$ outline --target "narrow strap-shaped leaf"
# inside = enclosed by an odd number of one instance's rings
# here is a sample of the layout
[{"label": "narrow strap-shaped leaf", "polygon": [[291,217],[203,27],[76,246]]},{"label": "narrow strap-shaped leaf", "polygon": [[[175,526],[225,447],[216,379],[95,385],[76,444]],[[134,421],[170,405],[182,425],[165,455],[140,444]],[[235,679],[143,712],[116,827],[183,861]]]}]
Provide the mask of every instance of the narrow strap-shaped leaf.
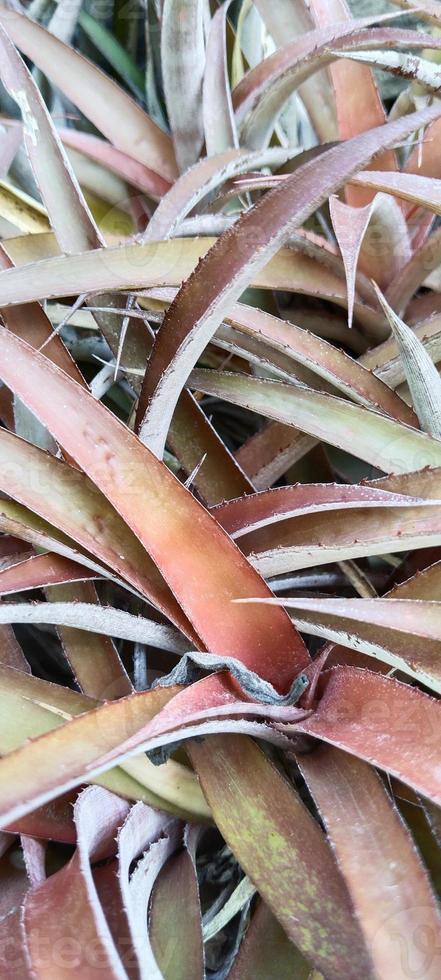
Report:
[{"label": "narrow strap-shaped leaf", "polygon": [[[347,139],[359,133],[381,124],[385,118],[384,111],[373,73],[366,67],[338,60],[330,69],[331,76],[335,92],[339,135],[340,139]],[[336,20],[347,20],[351,18],[351,13],[346,0],[310,0],[310,6],[315,22],[321,26],[330,25]],[[350,186],[346,191],[348,203],[361,206],[370,200],[371,195]],[[378,160],[379,169],[396,170],[395,154],[389,150]]]},{"label": "narrow strap-shaped leaf", "polygon": [[91,868],[92,862],[112,852],[116,830],[127,814],[129,805],[100,787],[88,788],[79,798],[75,806],[75,815],[77,830],[77,847],[69,863],[27,894],[24,912],[24,926],[30,961],[34,974],[54,979],[60,976],[60,964],[57,960],[57,949],[70,938],[70,947],[74,950],[76,966],[92,978],[101,975],[103,967],[111,980],[126,980],[126,974],[113,941],[95,886]]},{"label": "narrow strap-shaped leaf", "polygon": [[29,880],[32,886],[36,886],[46,879],[45,861],[46,857],[46,842],[40,841],[32,836],[21,834],[21,843],[24,861]]},{"label": "narrow strap-shaped leaf", "polygon": [[251,921],[228,976],[229,980],[289,980],[292,976],[299,980],[308,980],[311,972],[310,964],[305,960],[299,951],[290,940],[267,905],[260,900],[252,915]]},{"label": "narrow strap-shaped leaf", "polygon": [[[1,429],[0,440],[0,486],[4,491],[63,532],[96,557],[99,562],[114,568],[154,602],[179,625],[185,626],[186,621],[156,568],[134,535],[87,477],[76,469],[9,433]],[[11,514],[11,507],[6,501],[2,508]]]},{"label": "narrow strap-shaped leaf", "polygon": [[420,83],[434,93],[440,92],[441,84],[441,74],[439,68],[428,60],[412,55],[412,56],[396,51],[381,51],[359,52],[342,52],[340,57],[353,61],[375,66],[383,70],[398,74]]},{"label": "narrow strap-shaped leaf", "polygon": [[410,578],[396,585],[385,594],[390,598],[415,599],[434,601],[438,601],[439,591],[441,583],[441,562],[437,561],[432,565],[418,572]]},{"label": "narrow strap-shaped leaf", "polygon": [[[235,87],[232,94],[233,102],[238,118],[242,119],[249,110],[257,109],[259,100],[266,102],[277,112],[285,100],[295,89],[306,78],[308,84],[319,67],[328,65],[337,58],[339,50],[364,48],[390,46],[392,42],[399,48],[413,46],[417,48],[439,43],[432,35],[398,28],[371,28],[373,17],[340,20],[330,25],[307,31],[290,42],[287,35],[282,37],[280,48],[248,71]],[[328,119],[333,115],[330,97],[326,90],[322,93],[321,102]],[[336,119],[332,134],[322,141],[328,142],[337,137]],[[311,117],[316,123],[317,107],[311,110],[308,104]],[[389,19],[391,15],[376,17],[376,23]],[[334,47],[334,54],[329,50]]]},{"label": "narrow strap-shaped leaf", "polygon": [[411,152],[404,167],[404,174],[421,175],[427,178],[434,178],[438,179],[439,173],[438,159],[439,157],[439,151],[436,139],[440,129],[436,122],[427,129],[427,142],[426,137],[422,143],[417,143]]},{"label": "narrow strap-shaped leaf", "polygon": [[14,127],[2,135],[2,141],[0,153],[0,179],[4,179],[7,175],[10,168],[14,160],[22,139],[22,135],[19,128]]},{"label": "narrow strap-shaped leaf", "polygon": [[[118,833],[119,885],[124,909],[130,932],[131,947],[129,953],[127,967],[130,976],[160,980],[160,976],[150,943],[147,925],[147,913],[150,894],[154,883],[154,874],[147,884],[145,879],[149,871],[149,858],[151,849],[160,841],[164,841],[164,852],[159,852],[165,861],[169,852],[172,853],[182,838],[182,826],[175,820],[171,820],[166,814],[158,812],[140,803],[132,807]],[[138,858],[137,873],[137,881],[134,889],[131,881],[133,864]],[[156,873],[160,872],[161,864],[158,860],[156,867]],[[154,851],[151,856],[154,861]]]},{"label": "narrow strap-shaped leaf", "polygon": [[436,437],[441,439],[441,380],[437,370],[430,356],[417,336],[398,316],[390,306],[381,291],[377,289],[378,298],[387,317],[398,346],[410,392],[412,396],[413,404],[423,430]]},{"label": "narrow strap-shaped leaf", "polygon": [[[176,167],[170,139],[124,91],[90,61],[60,41],[38,24],[23,15],[3,7],[0,11],[0,21],[13,41],[84,114],[115,146],[170,180],[176,177]],[[90,99],[90,91],[94,91],[94,100]],[[113,111],[109,113],[109,104]]]},{"label": "narrow strap-shaped leaf", "polygon": [[0,181],[0,212],[1,216],[22,232],[26,234],[43,234],[49,231],[49,221],[44,207],[25,192],[5,181]]},{"label": "narrow strap-shaped leaf", "polygon": [[269,148],[263,151],[252,152],[242,149],[228,149],[201,159],[179,177],[160,203],[152,217],[141,240],[159,240],[174,233],[179,224],[202,199],[212,193],[223,183],[238,174],[264,166],[281,166],[289,157],[290,153],[282,148]]},{"label": "narrow strap-shaped leaf", "polygon": [[[389,339],[361,356],[360,361],[367,368],[373,371],[387,384],[395,387],[405,382],[406,377],[398,346],[392,333]],[[441,319],[435,314],[430,320],[422,320],[411,327],[415,334],[421,342],[435,364],[441,360]]]},{"label": "narrow strap-shaped leaf", "polygon": [[[281,599],[286,608],[294,609],[293,618],[300,629],[350,647],[380,659],[394,668],[419,681],[433,691],[441,693],[440,645],[441,639],[441,607],[440,602],[389,597],[385,599]],[[416,647],[416,636],[425,641]]]},{"label": "narrow strap-shaped leaf", "polygon": [[29,665],[11,627],[4,624],[0,629],[0,663],[12,668],[29,673],[30,669]]},{"label": "narrow strap-shaped leaf", "polygon": [[[351,509],[350,520],[346,510],[347,504],[339,508],[336,497],[334,503],[317,502],[316,513],[298,513],[283,519],[283,506],[277,512],[277,499],[275,505],[275,515],[280,520],[272,521],[267,512],[266,505],[270,505],[270,498],[262,498],[262,513],[256,512],[256,520],[263,525],[246,533],[247,514],[253,520],[252,510],[237,508],[236,517],[243,513],[245,534],[241,535],[239,523],[234,529],[234,536],[238,537],[241,549],[248,555],[250,561],[266,576],[276,575],[304,568],[323,565],[333,562],[437,546],[440,542],[441,526],[441,511],[438,503],[434,509],[421,507],[421,501],[409,509],[394,505],[392,498],[387,509],[376,510],[375,503],[362,500]],[[233,524],[235,507],[233,502],[231,516]],[[225,517],[229,523],[230,515],[227,507]],[[326,511],[333,511],[332,516]]]},{"label": "narrow strap-shaped leaf", "polygon": [[170,182],[110,143],[92,134],[71,128],[59,127],[58,132],[64,145],[78,151],[93,160],[103,165],[108,170],[124,180],[132,186],[145,193],[154,200],[159,200],[170,189]]},{"label": "narrow strap-shaped leaf", "polygon": [[79,25],[101,54],[127,84],[138,99],[143,97],[144,81],[143,73],[129,53],[112,33],[98,20],[94,18],[85,10],[81,10],[79,17]]},{"label": "narrow strap-shaped leaf", "polygon": [[106,862],[94,865],[92,869],[93,880],[106,921],[119,957],[127,976],[134,976],[134,971],[130,972],[130,966],[133,961],[130,933],[121,898],[118,876],[119,870],[117,858],[113,857]]},{"label": "narrow strap-shaped leaf", "polygon": [[[334,847],[337,861],[348,888],[378,976],[406,978],[407,972],[402,956],[404,944],[408,961],[421,963],[421,949],[417,936],[423,933],[427,938],[424,951],[424,972],[428,980],[438,977],[441,961],[437,940],[441,926],[441,912],[421,860],[410,835],[380,779],[372,768],[360,760],[329,746],[321,746],[310,754],[298,755],[299,764]],[[348,824],[352,829],[352,837],[347,834]]]},{"label": "narrow strap-shaped leaf", "polygon": [[[92,711],[101,704],[95,699],[10,668],[0,666],[0,695],[2,706],[0,730],[0,749],[2,754],[18,749],[29,739],[34,739],[45,733],[51,733],[78,716]],[[208,820],[210,813],[195,776],[189,768],[171,759],[159,768],[151,763],[144,754],[124,761],[121,767],[112,765],[104,774],[90,777],[84,772],[83,782],[94,781],[128,799],[141,800],[159,809],[170,811],[187,819]],[[173,692],[164,691],[152,697],[143,697],[143,716],[137,718],[138,728],[144,725],[147,717],[156,715],[173,696]],[[127,733],[125,720],[127,707],[121,711],[121,701],[110,702],[116,706],[122,728],[118,729],[117,740]],[[95,746],[94,756],[98,748],[98,734],[90,728],[88,737]],[[53,772],[49,778],[53,786],[63,781],[60,768],[53,784]],[[304,714],[291,709],[291,714],[299,717]],[[60,788],[50,798],[59,797]],[[31,805],[25,812],[34,810]],[[105,741],[107,749],[111,742]]]},{"label": "narrow strap-shaped leaf", "polygon": [[236,452],[236,459],[252,481],[256,490],[266,490],[288,471],[289,467],[300,459],[316,445],[316,440],[297,429],[276,421],[272,421],[263,426],[258,432],[250,437]]},{"label": "narrow strap-shaped leaf", "polygon": [[404,633],[411,633],[422,638],[439,640],[441,635],[441,603],[437,601],[373,598],[375,599],[349,598],[336,599],[296,598],[265,600],[272,603],[283,602],[287,607],[311,612],[328,610],[329,614],[345,618],[345,616],[374,625],[383,625]]},{"label": "narrow strap-shaped leaf", "polygon": [[227,0],[215,13],[212,19],[207,40],[206,59],[202,96],[203,120],[206,151],[208,156],[221,152],[230,148],[239,146],[232,104],[228,73],[226,45],[226,19],[230,4]]},{"label": "narrow strap-shaped leaf", "polygon": [[429,237],[416,251],[410,260],[404,267],[394,283],[389,287],[386,296],[388,301],[395,311],[400,315],[404,313],[411,298],[431,272],[438,268],[441,260],[441,230],[437,229]]},{"label": "narrow strap-shaped leaf", "polygon": [[441,464],[441,442],[403,424],[380,415],[365,408],[308,388],[234,374],[197,369],[191,373],[190,383],[194,388],[223,398],[272,419],[292,425],[312,436],[351,452],[356,438],[360,457],[385,472],[406,472],[410,469],[419,469],[428,465],[437,466]]},{"label": "narrow strap-shaped leaf", "polygon": [[[436,562],[435,564],[417,573],[409,579],[394,586],[383,597],[406,599],[437,601],[439,596],[441,581],[441,562]],[[391,633],[386,631],[383,626],[379,628],[373,627],[369,628],[365,627],[363,631],[371,642],[376,642],[380,645],[391,641]],[[399,649],[399,645],[408,650],[412,656],[411,646],[415,644],[414,638],[395,633],[394,642],[395,650]],[[432,654],[435,661],[439,658],[440,641],[424,641],[424,656]],[[341,651],[346,654],[348,648],[334,644],[327,644],[328,657],[337,657],[337,662]],[[384,664],[383,674],[387,672],[387,665]],[[376,663],[380,667],[380,660]]]},{"label": "narrow strap-shaped leaf", "polygon": [[11,972],[11,960],[12,958],[14,972],[19,980],[28,980],[29,974],[29,961],[23,934],[21,909],[25,895],[29,887],[29,880],[23,864],[20,868],[11,867],[10,856],[7,851],[0,860],[1,903],[0,934],[0,970],[5,976]]},{"label": "narrow strap-shaped leaf", "polygon": [[[133,688],[113,641],[109,635],[79,629],[64,625],[58,625],[58,632],[64,652],[80,690],[92,697],[103,700],[121,697],[131,693]],[[74,585],[57,585],[46,589],[46,596],[49,602],[68,604],[81,603],[100,605],[95,585],[89,581]],[[108,612],[104,606],[103,613]]]},{"label": "narrow strap-shaped leaf", "polygon": [[[364,171],[352,178],[352,183],[394,195],[401,199],[424,206],[438,214],[441,212],[441,181],[425,174],[424,164],[419,172],[396,172]],[[424,146],[430,145],[431,136],[429,131]]]},{"label": "narrow strap-shaped leaf", "polygon": [[[49,733],[60,724],[60,718],[53,711],[42,708],[37,704],[23,704],[23,700],[16,695],[6,696],[2,693],[2,707],[7,713],[7,720],[2,719],[1,743],[3,751],[10,748],[11,740],[22,744],[25,731],[30,739],[39,736],[43,727]],[[86,775],[82,783],[93,782],[99,784],[125,799],[132,800],[141,800],[153,806],[174,812],[187,818],[191,814],[202,811],[200,807],[195,810],[192,805],[188,807],[174,807],[170,801],[166,801],[146,785],[149,781],[144,765],[144,772],[140,773],[142,782],[130,775],[128,771],[115,766],[110,771],[89,780]],[[28,827],[38,829],[38,820],[27,822],[27,815],[35,812],[34,806],[28,806],[24,818],[21,813],[18,820],[12,820],[11,831],[15,832],[16,826],[26,834]],[[14,723],[14,712],[21,715],[22,730],[19,738],[15,732],[12,740],[9,731],[4,733],[5,720],[10,729]],[[150,768],[148,774],[157,774],[157,769],[145,759]],[[139,774],[139,762],[128,763],[129,768],[135,767]],[[60,789],[53,793],[51,800],[57,799],[62,791]],[[77,792],[70,792],[70,799],[76,799]],[[206,814],[207,808],[206,803],[202,812]],[[51,837],[51,833],[48,831],[44,836]],[[43,814],[43,825],[46,819]],[[47,805],[50,810],[51,802]],[[162,766],[161,774],[165,770]]]},{"label": "narrow strap-shaped leaf", "polygon": [[[0,305],[6,306],[69,295],[107,290],[126,289],[133,290],[134,282],[140,288],[176,286],[192,273],[202,256],[206,255],[215,240],[209,237],[168,240],[138,244],[122,245],[77,255],[62,256],[54,253],[53,244],[49,238],[42,243],[51,256],[41,259],[41,249],[38,258],[38,276],[34,265],[32,277],[29,268],[8,269],[0,278]],[[346,293],[344,282],[334,273],[320,264],[289,249],[281,249],[266,265],[252,276],[252,284],[258,288],[291,290],[316,295],[344,304]],[[16,263],[21,265],[35,261],[35,252],[31,250],[35,235],[7,240],[7,248]],[[366,304],[357,303],[357,317],[371,328],[378,326],[379,312]]]},{"label": "narrow strap-shaped leaf", "polygon": [[[318,69],[335,64],[334,69],[339,70],[339,51],[387,47],[394,43],[397,47],[413,45],[423,47],[423,36],[418,33],[387,28],[362,30],[373,22],[371,17],[354,21],[348,20],[330,24],[304,36],[265,59],[246,74],[233,93],[233,100],[239,120],[251,108],[242,126],[241,139],[247,145],[255,148],[267,144],[278,116],[287,100],[299,87],[301,91],[313,80]],[[328,82],[329,90],[321,94],[321,104],[326,121],[332,113],[331,87]],[[323,125],[317,121],[318,109],[308,101],[310,114],[318,132]],[[426,44],[432,44],[431,35],[425,35]],[[337,136],[336,127],[328,142]]]},{"label": "narrow strap-shaped leaf", "polygon": [[[235,305],[226,319],[236,330],[248,337],[262,341],[313,372],[346,394],[353,400],[412,425],[417,425],[417,420],[412,411],[399,400],[397,395],[391,393],[390,389],[346,354],[322,338],[318,337],[293,323],[287,323],[268,313],[239,303]],[[348,282],[348,315],[354,302],[355,276],[353,282]],[[347,205],[339,205],[352,211]]]},{"label": "narrow strap-shaped leaf", "polygon": [[161,25],[161,57],[164,91],[177,162],[182,173],[199,158],[203,140],[202,101],[202,86],[205,64],[204,16],[203,0],[164,0]]},{"label": "narrow strap-shaped leaf", "polygon": [[197,401],[188,390],[184,390],[178,402],[168,435],[168,444],[179,460],[183,468],[189,476],[193,473],[193,483],[207,505],[213,505],[238,494],[245,494],[253,491],[253,484],[239,464],[222,441]]},{"label": "narrow strap-shaped leaf", "polygon": [[441,715],[439,701],[406,684],[400,683],[394,679],[354,667],[340,666],[330,670],[323,678],[320,702],[315,711],[305,719],[291,726],[276,726],[287,732],[301,731],[335,745],[393,775],[439,805],[441,798],[438,769],[439,763],[439,743],[441,732]]},{"label": "narrow strap-shaped leaf", "polygon": [[212,913],[212,909],[208,910],[204,917],[203,930],[204,941],[208,942],[230,923],[233,918],[240,912],[244,915],[249,907],[251,901],[256,893],[256,889],[247,876],[244,876],[231,894],[217,912]]},{"label": "narrow strap-shaped leaf", "polygon": [[197,877],[189,851],[185,849],[176,855],[172,856],[160,872],[152,891],[149,920],[149,935],[154,955],[163,977],[167,980],[204,980],[204,963],[201,913]]},{"label": "narrow strap-shaped leaf", "polygon": [[[370,976],[370,967],[349,902],[345,887],[324,836],[294,790],[267,761],[259,748],[249,740],[224,736],[210,740],[209,746],[194,743],[188,750],[198,771],[217,824],[236,857],[288,934],[307,958],[329,978]],[[309,888],[304,888],[305,878]]]},{"label": "narrow strap-shaped leaf", "polygon": [[[44,344],[47,357],[57,363],[59,367],[80,384],[85,383],[81,372],[65,346],[59,334],[54,334],[52,324],[40,304],[36,303],[31,305],[27,304],[2,309],[2,316],[8,329],[37,349]],[[3,245],[0,245],[0,267],[2,271],[14,267]]]},{"label": "narrow strap-shaped leaf", "polygon": [[[103,243],[95,225],[61,143],[33,79],[4,29],[0,23],[1,78],[4,86],[17,103],[22,113],[24,142],[40,189],[44,191],[44,199],[62,251],[82,251],[86,248],[96,248]],[[52,178],[50,182],[45,178],[48,171]]]},{"label": "narrow strap-shaped leaf", "polygon": [[[73,451],[77,460],[113,502],[123,518],[139,538],[167,580],[207,647],[234,656],[282,688],[307,661],[306,649],[284,612],[274,616],[237,613],[230,601],[233,593],[268,595],[269,590],[211,516],[134,435],[107,410],[44,358],[4,330],[0,335],[0,374],[45,423],[68,452]],[[180,561],[178,566],[170,549],[170,542],[180,540]],[[81,439],[74,421],[80,412],[83,422]],[[46,397],[49,386],[52,397]]]},{"label": "narrow strap-shaped leaf", "polygon": [[140,966],[140,972],[141,980],[162,980],[163,974],[158,967],[150,941],[146,920],[146,909],[149,905],[153,888],[158,876],[179,846],[181,835],[180,827],[175,825],[171,826],[168,833],[152,843],[146,854],[142,857],[134,871],[129,884],[132,907],[132,932]]},{"label": "narrow strap-shaped leaf", "polygon": [[313,514],[328,510],[341,510],[357,508],[365,508],[414,506],[419,503],[424,506],[422,499],[388,491],[369,485],[315,484],[299,485],[280,487],[225,502],[213,509],[213,514],[233,538],[237,538],[263,527],[304,514]]},{"label": "narrow strap-shaped leaf", "polygon": [[9,593],[20,592],[42,587],[84,580],[95,577],[93,572],[62,556],[49,554],[47,555],[37,555],[20,562],[0,571],[0,594],[5,595]]},{"label": "narrow strap-shaped leaf", "polygon": [[74,792],[60,796],[49,805],[35,810],[16,824],[8,828],[9,833],[19,833],[45,840],[53,840],[68,844],[75,845],[76,841],[76,830],[74,825],[72,808],[78,793]]},{"label": "narrow strap-shaped leaf", "polygon": [[412,246],[410,233],[403,210],[398,201],[389,195],[380,193],[375,195],[372,202],[372,213],[363,237],[360,249],[359,263],[360,271],[385,287],[389,285],[401,271],[412,256]]},{"label": "narrow strap-shaped leaf", "polygon": [[[277,7],[269,0],[256,0],[255,4],[265,24],[275,43],[279,48],[286,45],[290,41],[311,31],[313,26],[313,20],[303,0],[279,0]],[[331,141],[336,138],[337,132],[336,114],[328,77],[323,72],[321,75],[315,74],[301,86],[301,95],[319,138],[323,141]],[[245,78],[252,73],[248,72]]]},{"label": "narrow strap-shaped leaf", "polygon": [[47,29],[54,35],[66,43],[70,44],[75,31],[81,7],[80,0],[75,0],[74,4],[69,4],[67,0],[59,0],[59,1],[47,24]]},{"label": "narrow strap-shaped leaf", "polygon": [[[72,540],[25,507],[10,500],[3,499],[0,509],[0,530],[7,535],[13,535],[21,540],[28,543],[34,548],[40,549],[44,552],[60,555],[93,572],[95,576],[112,579],[121,585],[125,583],[106,566],[102,565],[76,546]],[[135,591],[139,598],[139,591],[129,587],[130,591]]]},{"label": "narrow strap-shaped leaf", "polygon": [[44,603],[0,603],[0,623],[49,623],[69,626],[130,640],[134,642],[146,643],[176,653],[183,653],[188,646],[188,641],[172,629],[141,617],[135,616],[123,610],[82,602],[50,602]]},{"label": "narrow strap-shaped leaf", "polygon": [[[227,232],[219,240],[183,287],[167,313],[158,333],[144,382],[138,409],[141,437],[161,456],[174,405],[191,369],[231,306],[249,283],[256,269],[262,267],[292,233],[326,198],[354,173],[366,165],[381,148],[392,145],[419,124],[430,121],[435,110],[429,109],[426,117],[421,113],[370,131],[342,145],[333,148],[299,169],[282,188],[277,188],[266,195]],[[200,289],[201,282],[210,283],[210,289]]]},{"label": "narrow strap-shaped leaf", "polygon": [[414,0],[391,0],[391,2],[398,5],[411,13],[415,11],[421,19],[424,19],[434,23],[436,25],[440,23],[441,17],[440,11],[438,5],[437,0]]}]

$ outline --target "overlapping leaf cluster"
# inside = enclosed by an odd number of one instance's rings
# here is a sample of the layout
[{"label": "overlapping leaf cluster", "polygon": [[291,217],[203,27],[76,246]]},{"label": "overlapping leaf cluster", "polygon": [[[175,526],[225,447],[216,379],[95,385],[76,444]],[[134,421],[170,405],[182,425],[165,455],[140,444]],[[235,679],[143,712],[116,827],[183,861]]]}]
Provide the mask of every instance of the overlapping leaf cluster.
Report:
[{"label": "overlapping leaf cluster", "polygon": [[[441,752],[441,284],[440,13],[434,0],[396,0],[414,22],[395,9],[356,19],[344,0],[149,1],[98,5],[69,0],[0,5],[1,128],[0,133],[0,757],[0,975],[45,980],[71,976],[178,980],[302,978],[438,978],[441,970],[440,859]],[[383,99],[380,69],[399,80]]]}]

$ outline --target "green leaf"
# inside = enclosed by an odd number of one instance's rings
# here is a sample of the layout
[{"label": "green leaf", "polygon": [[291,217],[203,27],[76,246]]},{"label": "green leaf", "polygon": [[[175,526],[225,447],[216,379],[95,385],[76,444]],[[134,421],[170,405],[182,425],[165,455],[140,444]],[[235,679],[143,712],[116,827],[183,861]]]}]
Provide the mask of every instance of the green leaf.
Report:
[{"label": "green leaf", "polygon": [[351,453],[356,446],[359,457],[385,472],[407,472],[425,467],[441,465],[441,442],[406,425],[344,400],[304,387],[228,373],[197,369],[190,376],[190,385],[195,389],[219,397],[257,413],[295,427],[308,434]]},{"label": "green leaf", "polygon": [[81,10],[78,21],[82,29],[98,50],[112,67],[128,85],[136,96],[141,99],[144,87],[144,74],[114,35],[101,23],[93,18],[86,10]]},{"label": "green leaf", "polygon": [[218,827],[240,863],[291,939],[308,959],[331,980],[342,977],[369,976],[370,970],[357,925],[353,917],[345,887],[324,836],[293,788],[269,763],[259,748],[248,739],[228,736],[216,736],[207,744],[192,744],[189,753],[198,770],[202,784]]},{"label": "green leaf", "polygon": [[150,906],[149,929],[150,940],[156,961],[165,980],[204,980],[204,964],[201,914],[198,884],[194,865],[189,850],[185,849],[171,857],[160,872],[153,889]]}]

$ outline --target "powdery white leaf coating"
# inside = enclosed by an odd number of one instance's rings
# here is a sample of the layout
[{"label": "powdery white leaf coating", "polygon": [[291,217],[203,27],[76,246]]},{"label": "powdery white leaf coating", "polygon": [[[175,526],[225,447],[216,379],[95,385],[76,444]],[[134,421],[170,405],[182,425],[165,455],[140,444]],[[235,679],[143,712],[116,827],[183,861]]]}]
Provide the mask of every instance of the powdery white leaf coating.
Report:
[{"label": "powdery white leaf coating", "polygon": [[147,643],[175,653],[183,653],[188,647],[189,641],[184,639],[174,630],[141,617],[135,616],[123,610],[80,602],[52,602],[48,603],[9,603],[0,606],[0,623],[46,623],[69,626],[88,631],[95,632],[143,643]]}]

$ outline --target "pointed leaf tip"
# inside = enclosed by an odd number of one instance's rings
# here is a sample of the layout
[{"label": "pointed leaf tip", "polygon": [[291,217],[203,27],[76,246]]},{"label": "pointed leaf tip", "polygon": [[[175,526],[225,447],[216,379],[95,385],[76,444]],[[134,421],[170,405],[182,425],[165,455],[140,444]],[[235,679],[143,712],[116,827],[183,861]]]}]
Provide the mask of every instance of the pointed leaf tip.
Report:
[{"label": "pointed leaf tip", "polygon": [[373,283],[378,299],[387,318],[397,343],[413,402],[414,408],[420,422],[421,428],[435,438],[441,438],[441,380],[437,370],[431,358],[423,344],[413,331],[394,311],[375,282]]}]

